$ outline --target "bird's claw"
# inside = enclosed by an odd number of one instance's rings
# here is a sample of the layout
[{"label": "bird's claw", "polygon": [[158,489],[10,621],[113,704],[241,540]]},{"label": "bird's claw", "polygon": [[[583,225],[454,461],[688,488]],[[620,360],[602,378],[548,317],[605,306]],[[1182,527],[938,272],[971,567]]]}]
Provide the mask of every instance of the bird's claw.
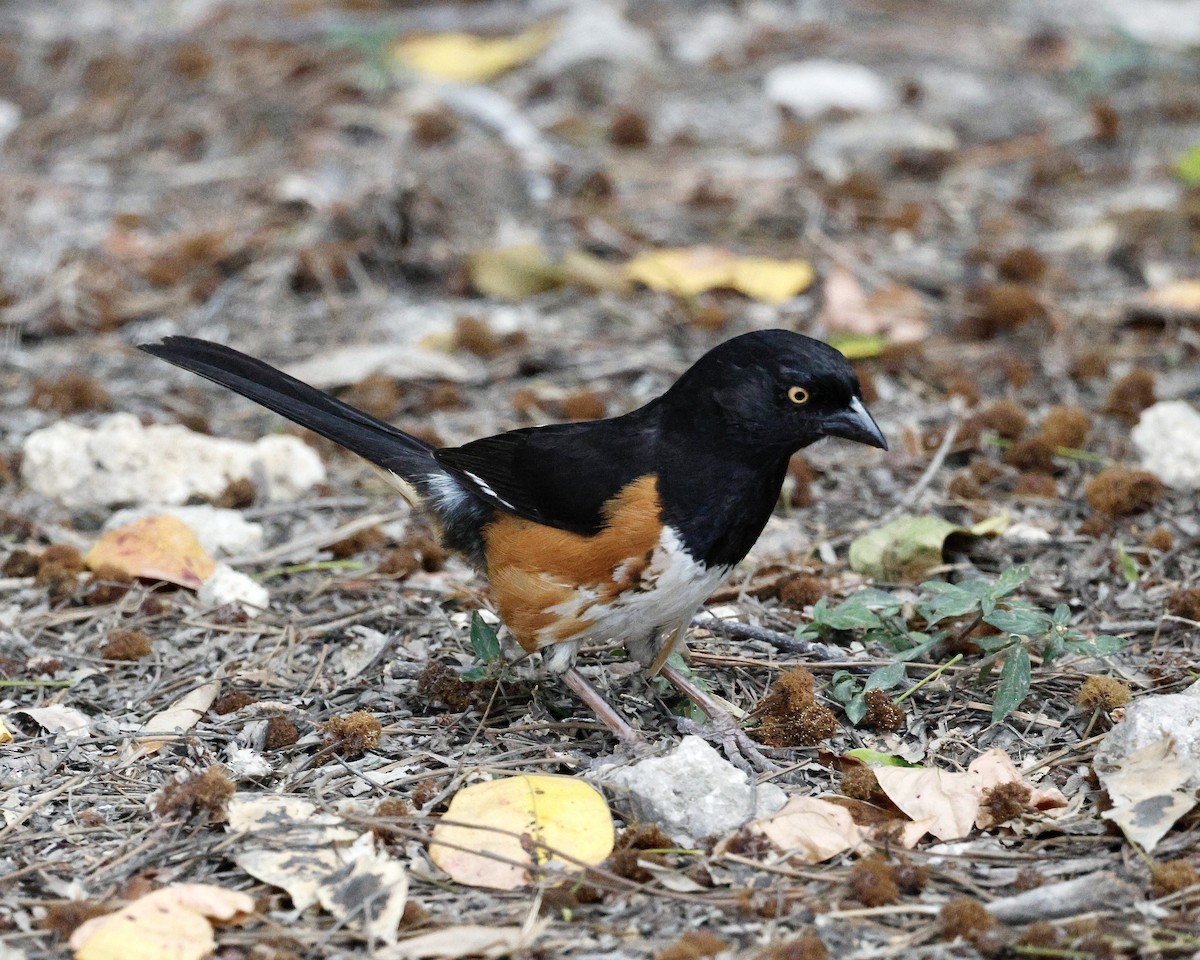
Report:
[{"label": "bird's claw", "polygon": [[731,762],[753,778],[760,773],[778,773],[782,768],[764,755],[756,742],[739,727],[732,716],[724,714],[718,717],[711,718],[709,724],[702,724],[685,717],[678,718],[678,726],[681,732],[698,736],[719,746]]}]

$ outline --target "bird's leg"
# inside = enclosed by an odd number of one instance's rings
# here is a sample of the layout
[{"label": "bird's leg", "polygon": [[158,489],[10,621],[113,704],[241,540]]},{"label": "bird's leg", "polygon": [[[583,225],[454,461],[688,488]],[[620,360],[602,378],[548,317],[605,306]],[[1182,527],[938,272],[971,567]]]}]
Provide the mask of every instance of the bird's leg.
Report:
[{"label": "bird's leg", "polygon": [[757,744],[739,727],[735,718],[680,670],[670,663],[664,663],[660,669],[659,675],[687,697],[707,715],[712,723],[713,732],[732,762],[753,775],[756,771],[778,772],[781,768],[762,754]]},{"label": "bird's leg", "polygon": [[628,723],[595,686],[581,674],[575,666],[571,666],[562,673],[563,680],[585,705],[593,711],[599,720],[615,734],[627,747],[643,751],[648,744]]}]

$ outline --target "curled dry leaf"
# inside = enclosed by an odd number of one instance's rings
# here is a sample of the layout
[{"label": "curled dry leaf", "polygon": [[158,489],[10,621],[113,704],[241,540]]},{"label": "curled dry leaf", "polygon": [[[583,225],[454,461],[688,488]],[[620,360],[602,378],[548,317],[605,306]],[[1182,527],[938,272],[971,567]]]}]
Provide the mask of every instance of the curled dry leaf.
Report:
[{"label": "curled dry leaf", "polygon": [[216,945],[209,919],[228,920],[240,914],[248,914],[254,911],[254,900],[246,894],[203,884],[179,884],[154,891],[113,913],[91,919],[76,929],[69,939],[77,960],[199,960],[212,952]]},{"label": "curled dry leaf", "polygon": [[975,778],[964,772],[952,772],[926,767],[907,768],[899,767],[881,767],[874,770],[881,788],[891,801],[914,821],[928,821],[927,831],[940,840],[954,840],[967,836],[971,831],[978,811],[981,791]]},{"label": "curled dry leaf", "polygon": [[215,565],[192,530],[175,516],[158,515],[141,518],[104,534],[84,558],[88,568],[94,571],[105,568],[118,571],[130,577],[164,581],[197,590],[205,579],[213,573]]},{"label": "curled dry leaf", "polygon": [[[1025,804],[1027,810],[1053,816],[1055,811],[1065,811],[1068,807],[1068,801],[1061,791],[1056,788],[1044,789],[1028,783],[1023,779],[1012,759],[1006,752],[998,748],[993,748],[972,761],[967,772],[976,779],[981,794],[986,791],[1005,784],[1016,783],[1023,784],[1029,788],[1030,794]],[[995,824],[989,810],[981,806],[976,818],[976,826],[980,829],[987,829]]]},{"label": "curled dry leaf", "polygon": [[77,709],[56,704],[47,707],[20,709],[14,712],[28,717],[48,732],[61,734],[70,739],[87,737],[90,733],[90,719]]},{"label": "curled dry leaf", "polygon": [[166,709],[146,720],[138,732],[137,755],[144,756],[152,754],[171,741],[171,737],[160,739],[163,734],[175,735],[191,729],[209,708],[215,699],[220,688],[220,682],[214,680],[200,686],[186,694]]},{"label": "curled dry leaf", "polygon": [[522,775],[470,785],[454,795],[443,821],[434,828],[430,859],[459,883],[497,889],[514,889],[532,881],[537,870],[551,865],[574,870],[575,864],[554,857],[555,850],[585,864],[599,864],[611,853],[615,839],[611,815],[603,798],[591,785],[567,776]]},{"label": "curled dry leaf", "polygon": [[857,847],[866,839],[867,832],[855,823],[849,811],[841,806],[818,798],[804,797],[793,797],[780,810],[768,817],[753,821],[748,825],[749,829],[766,837],[790,859],[797,859],[806,864],[815,864]]},{"label": "curled dry leaf", "polygon": [[900,285],[885,287],[868,296],[852,273],[844,267],[834,265],[823,284],[823,304],[816,323],[827,332],[832,343],[854,358],[878,354],[885,345],[911,343],[922,340],[929,333],[925,307],[919,294],[911,288]]}]

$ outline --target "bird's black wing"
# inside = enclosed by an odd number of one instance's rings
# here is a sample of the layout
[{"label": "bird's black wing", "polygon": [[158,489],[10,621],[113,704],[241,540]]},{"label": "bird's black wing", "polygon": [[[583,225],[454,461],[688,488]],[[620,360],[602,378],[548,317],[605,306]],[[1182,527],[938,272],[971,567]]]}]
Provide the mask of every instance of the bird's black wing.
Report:
[{"label": "bird's black wing", "polygon": [[654,469],[656,427],[643,410],[616,419],[526,428],[477,440],[459,447],[438,449],[434,454],[436,461],[472,490],[496,506],[539,523],[586,535],[596,534],[604,525],[604,504],[628,484]]}]

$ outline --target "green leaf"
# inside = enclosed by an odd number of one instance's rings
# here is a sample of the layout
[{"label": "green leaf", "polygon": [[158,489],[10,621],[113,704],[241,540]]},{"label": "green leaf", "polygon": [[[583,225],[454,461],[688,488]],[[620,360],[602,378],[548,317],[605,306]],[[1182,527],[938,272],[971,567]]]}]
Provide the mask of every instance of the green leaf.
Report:
[{"label": "green leaf", "polygon": [[1099,635],[1089,640],[1085,639],[1073,640],[1068,643],[1072,652],[1097,656],[1107,656],[1117,653],[1126,647],[1128,641],[1119,637],[1108,635]]},{"label": "green leaf", "polygon": [[459,675],[460,680],[467,682],[477,682],[485,680],[489,678],[489,672],[487,667],[482,665],[477,665],[462,671]]},{"label": "green leaf", "polygon": [[910,768],[920,767],[920,765],[896,756],[867,748],[857,748],[847,752],[845,756],[855,759],[870,766],[890,766]]},{"label": "green leaf", "polygon": [[971,638],[971,642],[978,646],[986,653],[991,654],[1012,645],[1016,642],[1011,634],[999,634],[1001,635],[979,636],[975,636]]},{"label": "green leaf", "polygon": [[864,603],[856,597],[851,597],[834,607],[821,612],[821,624],[831,629],[838,630],[872,629],[882,626],[878,616],[866,607]]},{"label": "green leaf", "polygon": [[996,599],[1009,595],[1017,589],[1029,578],[1031,571],[1028,565],[1013,566],[1003,571],[992,586],[989,594]]},{"label": "green leaf", "polygon": [[1053,623],[1058,626],[1065,627],[1069,622],[1071,614],[1070,608],[1066,603],[1057,605],[1051,618]]},{"label": "green leaf", "polygon": [[1181,181],[1190,186],[1200,185],[1200,145],[1196,145],[1184,152],[1176,161],[1173,167],[1174,173]]},{"label": "green leaf", "polygon": [[899,652],[895,654],[895,660],[903,662],[910,662],[919,658],[931,649],[933,645],[937,642],[937,638],[931,638],[919,633],[911,633],[908,637],[920,639],[920,642],[908,649]]},{"label": "green leaf", "polygon": [[867,705],[863,694],[857,694],[845,704],[845,710],[847,717],[853,725],[858,725],[866,715],[867,709]]},{"label": "green leaf", "polygon": [[475,611],[472,616],[470,630],[470,640],[472,648],[477,658],[486,663],[499,659],[501,648],[497,633],[482,617],[479,612]]},{"label": "green leaf", "polygon": [[984,617],[984,621],[1006,633],[1028,637],[1042,636],[1052,627],[1052,620],[1039,610],[1023,605],[1014,605],[1008,608],[997,608]]},{"label": "green leaf", "polygon": [[829,690],[830,696],[838,702],[846,704],[862,690],[856,676],[845,670],[837,670],[832,676]]},{"label": "green leaf", "polygon": [[1139,578],[1139,572],[1137,563],[1134,559],[1126,550],[1123,542],[1117,541],[1117,554],[1118,566],[1124,580],[1130,584],[1136,584]]},{"label": "green leaf", "polygon": [[881,689],[889,689],[900,683],[906,677],[906,666],[904,662],[896,662],[876,669],[868,677],[864,685],[864,690]]},{"label": "green leaf", "polygon": [[917,605],[917,609],[931,626],[943,619],[960,616],[974,611],[980,603],[980,596],[974,591],[967,589],[965,585],[956,585],[932,580],[921,585],[933,594],[931,598]]},{"label": "green leaf", "polygon": [[1013,647],[1006,659],[1000,673],[999,681],[993,705],[992,720],[998,723],[1019,707],[1029,693],[1031,682],[1031,664],[1028,652],[1024,647],[1019,645]]}]

